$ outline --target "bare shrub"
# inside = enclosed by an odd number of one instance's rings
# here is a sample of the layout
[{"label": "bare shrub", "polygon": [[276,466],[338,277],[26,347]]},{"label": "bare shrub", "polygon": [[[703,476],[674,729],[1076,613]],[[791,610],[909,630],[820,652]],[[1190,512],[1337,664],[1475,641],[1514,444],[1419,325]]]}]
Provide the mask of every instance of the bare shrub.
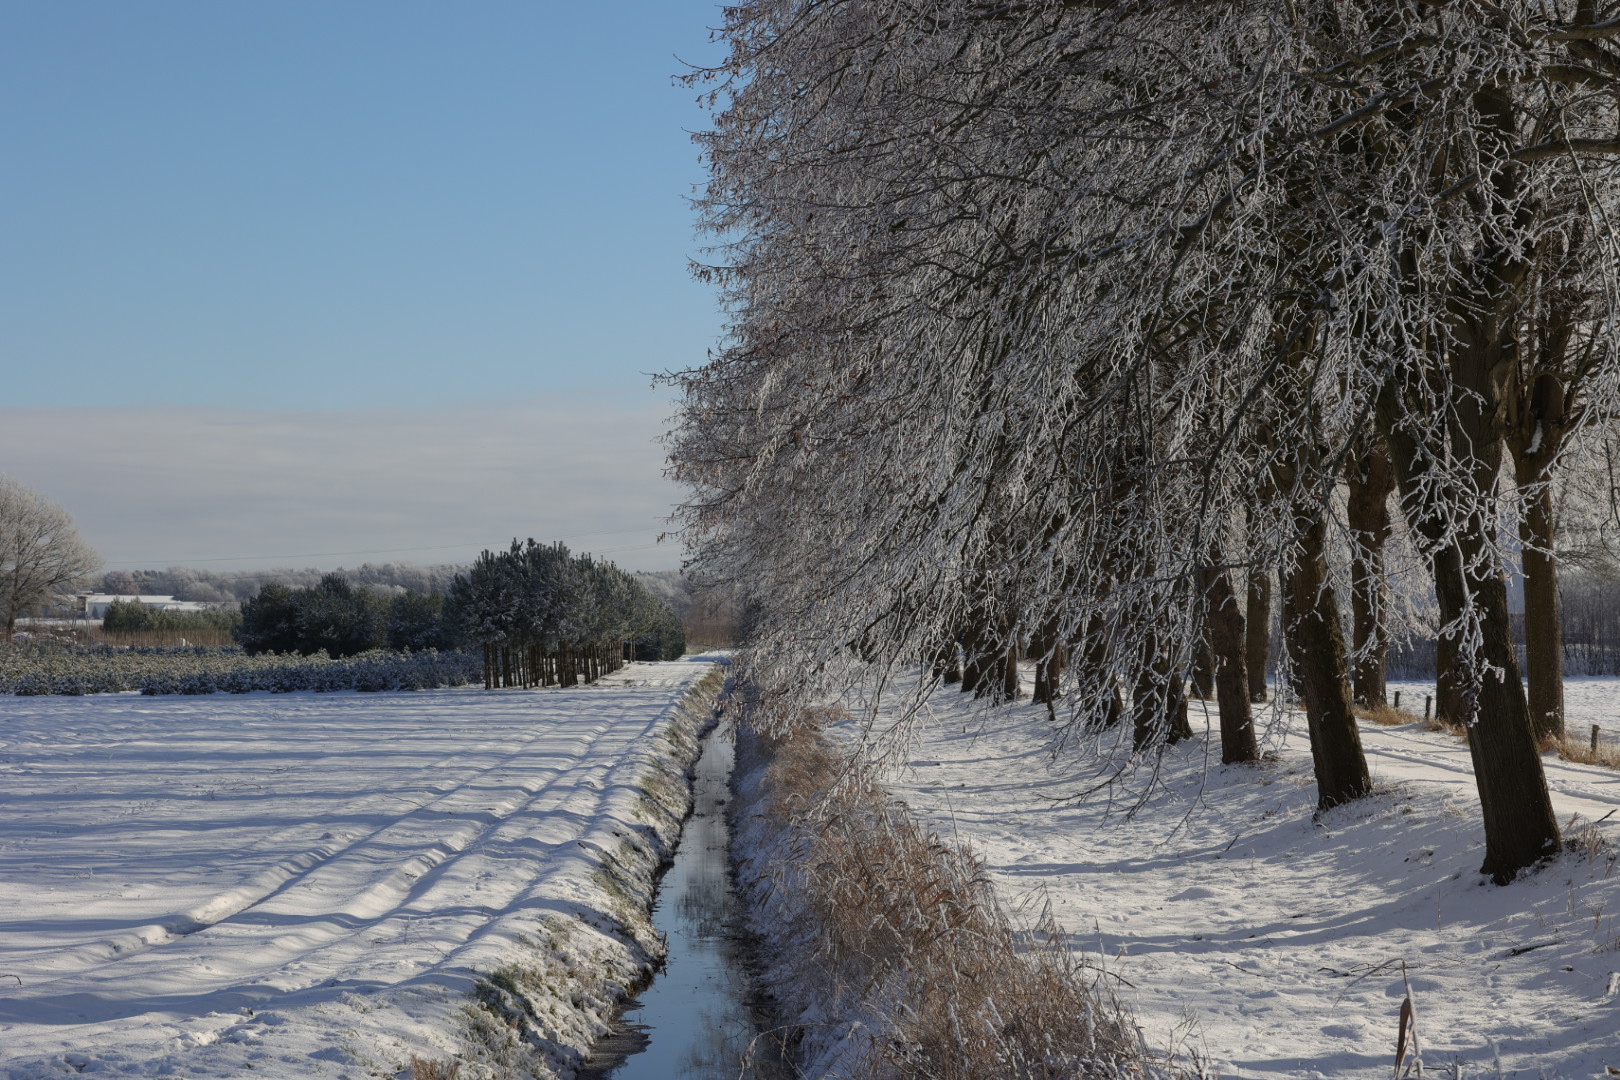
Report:
[{"label": "bare shrub", "polygon": [[1151,1071],[1127,1017],[1074,960],[1049,923],[1030,933],[1018,930],[998,901],[979,858],[937,836],[834,753],[810,725],[764,741],[775,759],[766,776],[766,815],[795,824],[797,854],[779,886],[799,891],[810,916],[805,920],[818,982],[839,997],[854,995],[884,1019],[890,1037],[874,1042],[858,1066],[854,1080],[1055,1080],[1059,1078],[1143,1076]]}]

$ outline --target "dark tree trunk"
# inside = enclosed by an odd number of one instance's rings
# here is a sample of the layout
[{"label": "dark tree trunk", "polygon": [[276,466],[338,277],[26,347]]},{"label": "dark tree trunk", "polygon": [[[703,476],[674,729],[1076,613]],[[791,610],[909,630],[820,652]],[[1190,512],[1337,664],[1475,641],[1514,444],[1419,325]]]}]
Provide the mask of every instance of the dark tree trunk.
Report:
[{"label": "dark tree trunk", "polygon": [[[1570,405],[1564,379],[1554,371],[1541,371],[1516,398],[1517,416],[1509,436],[1517,486],[1530,493],[1520,526],[1525,605],[1524,625],[1529,716],[1538,741],[1563,739],[1566,731],[1562,657],[1562,624],[1556,549],[1556,522],[1551,489],[1553,467],[1571,426]],[[1562,363],[1567,349],[1570,319],[1555,311],[1542,335],[1541,363]]]},{"label": "dark tree trunk", "polygon": [[1061,679],[1064,668],[1063,646],[1055,643],[1048,654],[1037,661],[1032,697],[1035,702],[1053,706],[1059,698]]},{"label": "dark tree trunk", "polygon": [[1144,646],[1144,660],[1137,681],[1132,705],[1133,727],[1133,745],[1138,751],[1159,743],[1172,744],[1193,737],[1187,714],[1187,702],[1181,674],[1173,670],[1172,658],[1161,650],[1158,635],[1149,635]]},{"label": "dark tree trunk", "polygon": [[[1457,643],[1455,637],[1443,632],[1436,640],[1436,673],[1435,718],[1441,725],[1456,726],[1463,724],[1463,704],[1459,682]],[[1437,596],[1442,586],[1437,579],[1435,585]],[[1448,621],[1442,610],[1442,622]],[[1433,572],[1437,574],[1439,570],[1435,568]]]},{"label": "dark tree trunk", "polygon": [[1543,485],[1533,497],[1520,524],[1524,586],[1524,624],[1529,715],[1537,740],[1562,740],[1565,734],[1560,595],[1555,551],[1555,523],[1550,485]]},{"label": "dark tree trunk", "polygon": [[1206,619],[1204,628],[1194,652],[1192,668],[1190,674],[1193,693],[1201,699],[1208,700],[1215,698],[1216,664],[1216,657],[1211,640],[1211,631]]},{"label": "dark tree trunk", "polygon": [[1245,625],[1245,647],[1248,693],[1250,702],[1266,702],[1268,698],[1267,676],[1270,657],[1272,622],[1271,574],[1268,570],[1253,566],[1247,574]]},{"label": "dark tree trunk", "polygon": [[1019,654],[1016,643],[1008,646],[1005,656],[1003,672],[1003,682],[1000,700],[1009,702],[1018,700],[1022,690],[1019,663]]},{"label": "dark tree trunk", "polygon": [[1032,701],[1052,707],[1059,695],[1059,683],[1063,667],[1062,649],[1058,639],[1058,624],[1055,618],[1050,618],[1042,623],[1031,643],[1031,652],[1035,659],[1034,685],[1032,691]]},{"label": "dark tree trunk", "polygon": [[1169,703],[1167,711],[1168,736],[1166,740],[1167,744],[1172,745],[1195,737],[1189,721],[1186,682],[1179,673],[1172,672],[1169,688]]},{"label": "dark tree trunk", "polygon": [[1223,764],[1258,761],[1259,753],[1250,704],[1244,616],[1232,585],[1230,571],[1211,573],[1207,592],[1209,641],[1215,660],[1215,691],[1218,704]]},{"label": "dark tree trunk", "polygon": [[999,693],[1004,673],[1004,654],[996,644],[988,640],[989,636],[982,627],[975,627],[965,636],[963,672],[961,690],[981,698]]},{"label": "dark tree trunk", "polygon": [[[1280,470],[1280,489],[1292,491],[1296,546],[1291,563],[1283,572],[1283,622],[1291,661],[1306,711],[1318,793],[1318,810],[1326,810],[1369,794],[1371,782],[1351,701],[1345,644],[1337,599],[1329,582],[1325,550],[1326,529],[1322,507],[1295,488],[1296,473],[1291,467]],[[1300,451],[1315,456],[1314,446]]]},{"label": "dark tree trunk", "polygon": [[1109,663],[1108,633],[1105,621],[1099,616],[1092,616],[1084,637],[1076,647],[1066,650],[1076,656],[1073,683],[1082,695],[1100,694],[1102,698],[1098,712],[1102,726],[1111,727],[1123,721],[1127,711],[1119,682]]},{"label": "dark tree trunk", "polygon": [[1369,708],[1386,706],[1386,668],[1389,638],[1387,623],[1387,584],[1385,574],[1385,552],[1392,525],[1388,499],[1395,487],[1394,469],[1382,439],[1371,435],[1364,437],[1370,444],[1353,455],[1346,470],[1349,489],[1347,512],[1351,544],[1351,582],[1354,701]]},{"label": "dark tree trunk", "polygon": [[[1438,483],[1425,483],[1425,472],[1436,455],[1393,419],[1398,416],[1393,383],[1387,388],[1378,413],[1414,532],[1423,540],[1431,558],[1441,619],[1449,624],[1464,614],[1471,599],[1476,608],[1482,645],[1478,655],[1443,641],[1439,684],[1440,698],[1466,728],[1481,804],[1487,850],[1481,871],[1500,885],[1560,850],[1560,837],[1532,727],[1511,636],[1505,581],[1499,573],[1483,572],[1488,525],[1484,516],[1502,461],[1502,443],[1492,428],[1489,402],[1491,358],[1478,350],[1455,363],[1461,385],[1480,389],[1483,402],[1464,397],[1455,404],[1454,439],[1473,451],[1467,491],[1440,491]],[[1461,528],[1448,528],[1450,501],[1460,502],[1471,514]],[[1504,677],[1492,674],[1486,667],[1496,667]]]}]

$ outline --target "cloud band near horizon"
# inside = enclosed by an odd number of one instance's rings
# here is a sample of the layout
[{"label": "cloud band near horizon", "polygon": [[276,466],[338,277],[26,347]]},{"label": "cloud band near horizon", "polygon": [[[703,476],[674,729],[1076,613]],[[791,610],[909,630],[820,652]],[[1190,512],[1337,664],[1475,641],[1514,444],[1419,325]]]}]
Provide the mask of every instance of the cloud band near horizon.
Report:
[{"label": "cloud band near horizon", "polygon": [[71,511],[83,536],[114,570],[181,566],[250,569],[292,565],[328,568],[368,561],[463,562],[515,538],[566,541],[574,550],[598,553],[631,570],[677,567],[682,553],[677,541],[656,542],[681,491],[661,476],[668,403],[629,403],[576,395],[539,401],[457,404],[431,410],[391,408],[330,411],[266,411],[146,406],[127,408],[0,409],[0,469]]}]

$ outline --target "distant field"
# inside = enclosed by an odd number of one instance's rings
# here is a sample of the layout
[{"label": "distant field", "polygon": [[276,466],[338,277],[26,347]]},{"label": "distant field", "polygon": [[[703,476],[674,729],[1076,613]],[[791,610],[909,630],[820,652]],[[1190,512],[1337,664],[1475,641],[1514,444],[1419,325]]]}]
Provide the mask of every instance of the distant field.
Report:
[{"label": "distant field", "polygon": [[[1620,741],[1620,676],[1574,676],[1565,679],[1566,727],[1572,737],[1586,736],[1593,724],[1599,725],[1606,739]],[[1402,681],[1391,681],[1388,686],[1393,702],[1393,693],[1398,690],[1402,693],[1401,708],[1418,716],[1423,714],[1424,697],[1436,693],[1433,681]]]}]

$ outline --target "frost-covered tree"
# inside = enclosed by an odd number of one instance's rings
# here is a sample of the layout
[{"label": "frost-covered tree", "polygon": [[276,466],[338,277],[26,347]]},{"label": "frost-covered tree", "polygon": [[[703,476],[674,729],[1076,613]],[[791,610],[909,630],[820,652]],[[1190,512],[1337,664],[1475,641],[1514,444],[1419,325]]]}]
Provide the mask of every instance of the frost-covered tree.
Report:
[{"label": "frost-covered tree", "polygon": [[479,643],[484,653],[486,686],[576,685],[616,669],[637,650],[633,641],[644,634],[657,633],[661,642],[672,641],[666,626],[676,618],[668,605],[652,596],[636,577],[609,563],[571,554],[564,544],[538,544],[531,539],[524,544],[515,540],[505,552],[484,551],[470,569],[453,581],[446,600],[445,619],[462,637]]},{"label": "frost-covered tree", "polygon": [[29,608],[49,598],[57,590],[77,584],[100,565],[100,557],[81,540],[68,512],[12,478],[0,476],[0,613],[4,614],[6,641],[12,642],[17,618]]},{"label": "frost-covered tree", "polygon": [[243,605],[241,623],[234,635],[249,654],[284,652],[308,655],[324,651],[333,659],[356,655],[387,643],[389,601],[372,589],[353,586],[341,573],[328,573],[312,588],[292,588],[274,583],[263,586],[255,597]]},{"label": "frost-covered tree", "polygon": [[[752,1],[728,8],[714,130],[702,136],[713,177],[702,205],[706,222],[726,242],[711,276],[721,287],[733,319],[723,349],[710,365],[678,377],[686,400],[670,449],[674,474],[693,487],[683,512],[699,566],[748,593],[756,630],[748,663],[781,714],[842,688],[851,657],[878,667],[892,683],[917,664],[943,679],[959,654],[965,686],[979,693],[1021,652],[1045,666],[1043,695],[1059,697],[1072,726],[1117,724],[1140,754],[1184,734],[1185,679],[1214,629],[1236,634],[1220,582],[1222,573],[1279,574],[1287,663],[1302,690],[1324,808],[1370,787],[1352,714],[1352,659],[1379,649],[1376,591],[1351,599],[1362,627],[1348,643],[1332,585],[1334,536],[1355,535],[1370,560],[1384,527],[1366,490],[1347,524],[1338,492],[1352,458],[1385,451],[1408,535],[1430,569],[1446,655],[1447,711],[1469,731],[1488,846],[1484,870],[1501,882],[1559,848],[1513,646],[1504,579],[1515,495],[1499,488],[1518,405],[1559,346],[1531,347],[1539,326],[1604,341],[1619,292],[1606,220],[1615,201],[1620,24],[1590,1],[1503,5],[1414,1],[986,5],[976,0]],[[1617,359],[1601,348],[1582,353],[1589,401],[1613,401]],[[1054,694],[1051,671],[1067,660],[1071,673]]]}]

